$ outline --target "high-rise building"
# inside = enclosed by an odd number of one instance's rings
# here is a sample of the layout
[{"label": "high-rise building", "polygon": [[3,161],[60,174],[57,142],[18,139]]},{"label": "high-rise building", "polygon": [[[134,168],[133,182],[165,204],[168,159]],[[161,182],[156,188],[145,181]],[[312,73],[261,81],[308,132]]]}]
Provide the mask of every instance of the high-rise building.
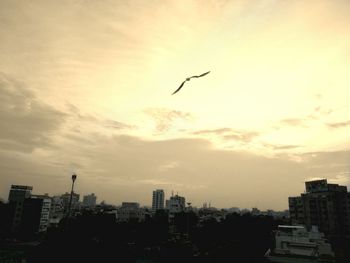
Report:
[{"label": "high-rise building", "polygon": [[154,212],[161,209],[164,209],[164,191],[161,189],[156,189],[158,190],[153,191],[152,200],[152,209]]},{"label": "high-rise building", "polygon": [[12,185],[9,194],[8,200],[11,207],[12,213],[11,211],[12,225],[12,231],[17,232],[21,223],[23,208],[25,199],[29,198],[31,194],[31,192],[33,188],[32,186],[16,185]]},{"label": "high-rise building", "polygon": [[[67,192],[61,196],[63,203],[64,209],[64,213],[67,213],[69,208],[69,203],[71,194]],[[79,194],[73,192],[72,195],[71,210],[78,208],[80,196]]]},{"label": "high-rise building", "polygon": [[51,198],[47,195],[32,195],[31,197],[26,199],[24,202],[22,218],[20,227],[22,232],[26,234],[30,235],[46,231],[49,224],[49,217],[51,205]]},{"label": "high-rise building", "polygon": [[29,198],[31,194],[31,192],[33,188],[32,186],[16,185],[11,185],[11,188],[9,192],[9,196],[8,200],[9,202],[13,201],[17,201],[22,202],[25,198]]},{"label": "high-rise building", "polygon": [[328,184],[326,179],[321,180],[317,180],[305,182],[306,192],[297,197],[289,197],[289,207],[290,217],[293,224],[300,224],[305,225],[310,229],[313,225],[318,226],[319,229],[326,234],[335,235],[350,235],[350,194],[347,190],[347,186],[341,186],[337,184]]},{"label": "high-rise building", "polygon": [[50,225],[53,226],[58,226],[58,225],[60,221],[64,216],[64,207],[63,200],[61,196],[53,196],[51,199],[50,218],[49,217]]},{"label": "high-rise building", "polygon": [[19,233],[27,235],[32,235],[37,233],[46,231],[49,223],[49,218],[51,203],[51,198],[47,195],[32,195],[31,192],[33,188],[32,186],[12,185],[9,194],[9,204],[13,211],[11,215],[12,221],[12,231],[15,233]]},{"label": "high-rise building", "polygon": [[83,206],[86,207],[95,207],[96,205],[97,196],[93,193],[92,194],[83,196]]},{"label": "high-rise building", "polygon": [[185,198],[180,196],[176,194],[175,196],[171,196],[169,200],[166,200],[166,207],[169,211],[169,213],[176,213],[181,212],[185,210]]}]

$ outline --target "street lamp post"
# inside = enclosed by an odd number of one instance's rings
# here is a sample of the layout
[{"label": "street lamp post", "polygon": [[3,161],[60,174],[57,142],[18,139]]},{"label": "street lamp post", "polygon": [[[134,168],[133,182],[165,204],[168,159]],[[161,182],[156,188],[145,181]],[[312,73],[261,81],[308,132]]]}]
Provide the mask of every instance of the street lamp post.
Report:
[{"label": "street lamp post", "polygon": [[187,219],[186,217],[187,221],[186,223],[187,228],[186,226],[187,230],[187,235],[189,238],[189,214],[191,210],[191,203],[189,202],[187,203],[188,207],[187,211],[186,215],[187,213]]},{"label": "street lamp post", "polygon": [[71,190],[69,203],[67,216],[70,217],[71,209],[72,198],[74,191],[73,192],[74,186],[74,184],[77,177],[77,175],[73,174],[71,178],[72,180],[72,186]]}]

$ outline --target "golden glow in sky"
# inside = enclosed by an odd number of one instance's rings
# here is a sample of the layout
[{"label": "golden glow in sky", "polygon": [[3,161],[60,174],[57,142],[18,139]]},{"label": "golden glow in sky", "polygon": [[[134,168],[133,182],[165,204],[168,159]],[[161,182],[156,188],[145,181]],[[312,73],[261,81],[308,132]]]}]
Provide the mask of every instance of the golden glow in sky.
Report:
[{"label": "golden glow in sky", "polygon": [[[33,188],[43,192],[53,191],[47,178],[39,185],[40,171],[56,182],[62,193],[68,189],[64,178],[74,171],[81,175],[76,183],[82,192],[94,192],[108,201],[115,202],[133,198],[148,205],[152,189],[163,188],[169,193],[173,188],[198,204],[210,200],[220,206],[253,206],[285,208],[288,195],[298,195],[303,190],[303,181],[311,177],[324,177],[342,184],[348,184],[350,109],[348,100],[350,96],[350,4],[346,1],[131,1],[4,1],[0,2],[0,57],[2,113],[3,122],[8,122],[8,130],[0,132],[3,159],[10,165],[2,168],[7,176],[0,191],[5,197],[10,183],[35,184]],[[186,77],[210,71],[206,77],[189,80],[177,95],[170,95]],[[31,168],[33,173],[27,176],[21,175],[26,166]],[[251,184],[262,187],[250,195]],[[194,157],[187,164],[184,155]],[[23,170],[19,169],[14,163],[22,163]],[[268,164],[272,165],[271,169],[261,169]],[[28,129],[27,133],[13,132]],[[284,184],[285,190],[277,190]]]}]

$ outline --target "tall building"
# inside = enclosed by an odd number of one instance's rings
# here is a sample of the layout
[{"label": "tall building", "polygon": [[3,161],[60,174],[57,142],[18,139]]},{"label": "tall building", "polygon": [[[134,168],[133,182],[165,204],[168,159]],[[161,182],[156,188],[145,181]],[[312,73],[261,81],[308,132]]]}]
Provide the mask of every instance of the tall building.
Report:
[{"label": "tall building", "polygon": [[153,191],[152,200],[152,209],[154,212],[161,209],[164,209],[164,191],[161,189],[156,189],[158,190]]},{"label": "tall building", "polygon": [[[63,203],[64,209],[64,213],[67,213],[69,208],[70,194],[71,193],[66,192],[65,194],[61,195],[61,196]],[[79,194],[73,192],[72,196],[71,209],[72,210],[78,208],[80,196]]]},{"label": "tall building", "polygon": [[61,196],[53,196],[51,199],[50,218],[49,217],[50,225],[53,226],[58,226],[58,225],[60,221],[64,216],[64,209],[63,198],[62,200]]},{"label": "tall building", "polygon": [[49,224],[49,217],[51,205],[51,198],[47,195],[33,195],[24,201],[22,218],[21,223],[21,232],[26,234],[31,235],[46,231]]},{"label": "tall building", "polygon": [[83,196],[83,206],[88,207],[95,207],[96,205],[97,196],[93,193],[92,194]]},{"label": "tall building", "polygon": [[11,188],[9,192],[9,196],[8,200],[9,202],[14,201],[18,201],[22,202],[25,198],[29,198],[33,189],[33,187],[32,186],[16,185],[11,185]]},{"label": "tall building", "polygon": [[25,199],[29,198],[31,196],[31,192],[33,188],[32,186],[16,185],[11,185],[11,190],[10,188],[8,200],[12,210],[11,214],[12,221],[11,225],[12,231],[17,232],[21,223],[23,208]]},{"label": "tall building", "polygon": [[337,184],[328,184],[326,179],[321,180],[317,180],[306,182],[305,183],[306,192],[297,197],[289,197],[289,209],[291,221],[294,224],[299,224],[306,225],[310,230],[313,225],[318,226],[319,229],[326,234],[335,235],[350,235],[350,194],[347,190],[347,186],[341,186]]},{"label": "tall building", "polygon": [[12,232],[19,233],[27,235],[33,235],[37,233],[46,231],[49,223],[49,218],[51,203],[51,198],[47,195],[32,195],[31,192],[33,188],[32,186],[12,185],[9,194],[9,204],[12,208],[12,212],[11,216],[12,220]]},{"label": "tall building", "polygon": [[169,200],[166,200],[166,207],[169,211],[169,213],[176,213],[181,212],[185,210],[185,198],[180,196],[176,194],[175,196],[171,196]]}]

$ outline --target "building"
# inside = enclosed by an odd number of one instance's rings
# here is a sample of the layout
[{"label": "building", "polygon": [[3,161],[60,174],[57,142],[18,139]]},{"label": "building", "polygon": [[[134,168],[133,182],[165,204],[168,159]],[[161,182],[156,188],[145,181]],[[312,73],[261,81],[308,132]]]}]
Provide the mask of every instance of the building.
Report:
[{"label": "building", "polygon": [[154,191],[153,190],[152,201],[152,211],[154,211],[154,212],[161,209],[164,209],[164,191],[162,189],[158,189]]},{"label": "building", "polygon": [[31,192],[33,189],[33,187],[31,186],[15,185],[11,185],[11,188],[9,192],[9,199],[8,197],[9,202],[14,201],[22,201],[26,198],[28,198],[31,196]]},{"label": "building", "polygon": [[331,235],[350,235],[350,194],[347,190],[347,186],[341,186],[337,184],[328,184],[326,179],[321,180],[317,180],[305,182],[306,192],[297,197],[289,197],[289,211],[292,224],[298,224],[305,225],[309,230],[313,226],[318,226],[319,229],[326,234]]},{"label": "building", "polygon": [[96,203],[97,197],[93,192],[92,194],[83,196],[83,205],[84,207],[88,207],[92,208],[96,206]]},{"label": "building", "polygon": [[58,225],[60,221],[64,216],[64,208],[63,199],[60,197],[62,196],[53,196],[51,199],[51,204],[49,222],[50,226],[58,226]]},{"label": "building", "polygon": [[0,239],[4,237],[12,235],[11,234],[11,228],[13,219],[12,216],[14,211],[11,209],[11,205],[0,200]]},{"label": "building", "polygon": [[330,244],[326,238],[325,240],[324,234],[318,231],[317,227],[313,227],[309,232],[302,226],[279,225],[278,229],[275,233],[275,245],[265,253],[265,256],[269,261],[278,263],[283,262],[294,262],[313,263],[317,262],[330,263],[335,263],[335,255]]},{"label": "building", "polygon": [[185,198],[180,196],[176,194],[175,196],[171,196],[169,200],[166,200],[166,207],[169,211],[170,214],[181,212],[185,210]]},{"label": "building", "polygon": [[117,220],[120,221],[124,222],[133,221],[140,222],[145,220],[145,210],[141,208],[140,209],[139,203],[133,202],[123,202],[121,207],[117,209]]},{"label": "building", "polygon": [[29,235],[34,235],[42,232],[46,232],[47,228],[49,225],[49,219],[51,204],[51,198],[47,195],[33,195],[24,201],[22,217],[20,228],[22,233]]},{"label": "building", "polygon": [[46,231],[49,224],[49,217],[51,205],[51,198],[47,195],[32,195],[31,192],[33,188],[32,186],[12,185],[9,194],[9,204],[11,212],[11,224],[12,232],[27,236],[33,235],[38,233]]},{"label": "building", "polygon": [[[64,212],[65,214],[68,213],[70,198],[71,193],[66,192],[65,194],[61,195],[62,200],[63,202]],[[79,203],[80,195],[76,193],[73,192],[72,197],[71,207],[71,211],[78,208],[79,207]]]},{"label": "building", "polygon": [[139,203],[135,202],[122,202],[122,204],[121,208],[128,209],[139,209],[140,207]]},{"label": "building", "polygon": [[29,198],[31,196],[31,192],[33,188],[32,186],[16,185],[11,185],[11,188],[9,192],[9,196],[8,199],[10,207],[11,213],[10,217],[12,218],[12,222],[11,225],[12,231],[17,232],[21,223],[23,208],[25,199]]}]

